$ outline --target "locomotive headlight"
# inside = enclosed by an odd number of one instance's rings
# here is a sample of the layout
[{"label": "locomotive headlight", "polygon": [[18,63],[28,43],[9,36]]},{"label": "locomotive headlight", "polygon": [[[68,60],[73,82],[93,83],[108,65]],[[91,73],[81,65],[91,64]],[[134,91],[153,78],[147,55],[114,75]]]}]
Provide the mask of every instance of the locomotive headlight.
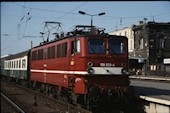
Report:
[{"label": "locomotive headlight", "polygon": [[88,73],[90,74],[94,74],[95,72],[95,71],[92,67],[88,67],[87,70]]},{"label": "locomotive headlight", "polygon": [[93,65],[93,63],[92,62],[88,62],[87,65],[88,66],[92,67]]}]

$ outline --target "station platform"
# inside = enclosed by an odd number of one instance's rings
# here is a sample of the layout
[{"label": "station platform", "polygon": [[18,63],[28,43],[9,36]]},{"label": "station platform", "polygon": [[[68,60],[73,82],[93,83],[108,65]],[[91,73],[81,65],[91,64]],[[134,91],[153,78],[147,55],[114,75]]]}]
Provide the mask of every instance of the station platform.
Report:
[{"label": "station platform", "polygon": [[140,95],[142,99],[146,99],[152,101],[152,102],[156,102],[161,101],[159,102],[166,103],[168,105],[170,105],[170,76],[165,76],[167,77],[161,76],[152,76],[148,75],[150,76],[136,75],[131,75],[130,77],[129,75],[130,81],[130,86],[134,86],[136,93]]},{"label": "station platform", "polygon": [[150,75],[130,75],[129,78],[132,79],[137,79],[150,80],[164,81],[166,81],[170,82],[170,76],[164,76]]}]

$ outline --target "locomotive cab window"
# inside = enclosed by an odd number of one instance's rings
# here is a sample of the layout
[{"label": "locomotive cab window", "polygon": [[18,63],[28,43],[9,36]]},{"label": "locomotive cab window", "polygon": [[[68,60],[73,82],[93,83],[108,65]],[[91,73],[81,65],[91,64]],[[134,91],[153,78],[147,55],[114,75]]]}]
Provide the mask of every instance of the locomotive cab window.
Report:
[{"label": "locomotive cab window", "polygon": [[80,53],[80,40],[76,40],[76,53]]},{"label": "locomotive cab window", "polygon": [[115,39],[110,39],[109,42],[109,53],[112,54],[121,54],[125,53],[124,44],[123,40]]},{"label": "locomotive cab window", "polygon": [[88,44],[88,50],[90,54],[104,54],[105,52],[105,44],[104,40],[98,39],[89,39]]},{"label": "locomotive cab window", "polygon": [[74,52],[79,53],[80,53],[80,40],[75,40],[77,41],[72,41],[71,44],[71,55],[74,55]]}]

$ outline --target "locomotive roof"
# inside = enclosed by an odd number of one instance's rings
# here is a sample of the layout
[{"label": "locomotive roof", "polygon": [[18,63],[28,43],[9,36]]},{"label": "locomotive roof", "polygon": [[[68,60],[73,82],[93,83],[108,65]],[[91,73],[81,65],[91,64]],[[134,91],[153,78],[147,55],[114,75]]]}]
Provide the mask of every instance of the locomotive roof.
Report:
[{"label": "locomotive roof", "polygon": [[28,56],[28,54],[30,50],[26,50],[28,51],[25,51],[12,55],[6,57],[5,59],[7,60],[14,59],[26,56]]},{"label": "locomotive roof", "polygon": [[104,33],[104,30],[106,29],[102,28],[97,28],[96,26],[80,25],[75,25],[77,26],[73,26],[75,27],[72,31],[68,32],[66,36],[64,37],[55,38],[54,40],[48,42],[44,42],[40,43],[41,44],[33,48],[35,48],[40,47],[48,44],[56,42],[62,40],[70,38],[85,37],[102,37],[100,38],[104,37],[108,37],[108,38],[113,36],[117,37],[121,38],[119,37],[123,37],[125,36],[110,35],[108,33]]}]

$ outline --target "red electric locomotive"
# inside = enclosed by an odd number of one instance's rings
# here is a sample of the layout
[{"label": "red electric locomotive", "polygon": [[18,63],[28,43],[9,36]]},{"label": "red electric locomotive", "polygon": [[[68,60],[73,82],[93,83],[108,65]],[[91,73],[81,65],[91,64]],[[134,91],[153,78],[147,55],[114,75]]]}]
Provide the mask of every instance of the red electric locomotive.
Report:
[{"label": "red electric locomotive", "polygon": [[35,88],[36,87],[40,87],[44,91],[49,92],[57,96],[68,98],[70,102],[77,103],[91,107],[105,101],[112,101],[110,97],[113,95],[114,91],[125,91],[129,87],[128,68],[128,49],[127,38],[123,36],[108,35],[107,33],[104,33],[104,29],[100,29],[96,27],[92,26],[79,26],[81,25],[75,27],[75,29],[67,33],[67,36],[63,37],[63,35],[50,42],[42,43],[38,46],[31,49],[30,56],[30,78]]}]

